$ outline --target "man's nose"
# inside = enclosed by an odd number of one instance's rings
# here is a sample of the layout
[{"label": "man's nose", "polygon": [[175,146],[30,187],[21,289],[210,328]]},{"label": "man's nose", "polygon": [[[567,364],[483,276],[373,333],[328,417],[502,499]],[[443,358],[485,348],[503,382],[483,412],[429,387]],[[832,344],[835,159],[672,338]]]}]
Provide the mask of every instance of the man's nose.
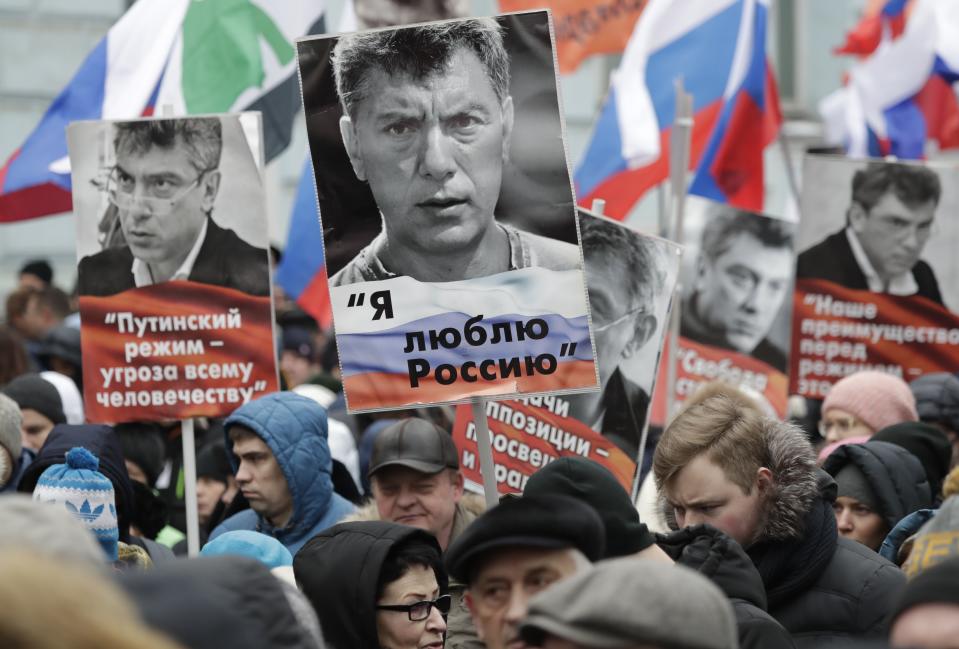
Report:
[{"label": "man's nose", "polygon": [[401,489],[397,497],[397,504],[401,507],[406,508],[411,506],[416,503],[416,498],[412,490],[408,489]]},{"label": "man's nose", "polygon": [[243,484],[248,483],[251,479],[251,475],[245,463],[241,461],[236,473],[235,478],[238,484]]},{"label": "man's nose", "polygon": [[684,517],[682,527],[692,527],[699,524],[707,522],[705,518],[699,514],[695,512],[687,512]]},{"label": "man's nose", "polygon": [[420,158],[420,170],[421,174],[437,181],[443,181],[455,173],[456,167],[452,150],[452,143],[447,135],[443,133],[442,128],[438,125],[425,129]]},{"label": "man's nose", "polygon": [[528,610],[529,595],[521,585],[513,586],[505,618],[507,622],[517,625],[526,617]]}]

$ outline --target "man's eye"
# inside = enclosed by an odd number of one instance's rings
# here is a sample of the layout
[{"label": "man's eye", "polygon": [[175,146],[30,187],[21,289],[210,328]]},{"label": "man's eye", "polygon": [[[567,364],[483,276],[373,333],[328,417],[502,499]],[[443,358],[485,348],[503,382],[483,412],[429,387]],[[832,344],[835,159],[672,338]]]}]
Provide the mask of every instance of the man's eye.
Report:
[{"label": "man's eye", "polygon": [[395,137],[401,137],[409,135],[415,130],[415,124],[410,121],[404,120],[398,122],[394,122],[386,126],[385,131],[388,134]]},{"label": "man's eye", "polygon": [[472,115],[464,114],[462,115],[457,115],[450,119],[449,126],[453,129],[460,131],[468,131],[473,130],[481,124],[481,121]]},{"label": "man's eye", "polygon": [[529,578],[526,585],[531,589],[536,590],[541,590],[553,583],[554,579],[544,574],[542,575],[535,575]]}]

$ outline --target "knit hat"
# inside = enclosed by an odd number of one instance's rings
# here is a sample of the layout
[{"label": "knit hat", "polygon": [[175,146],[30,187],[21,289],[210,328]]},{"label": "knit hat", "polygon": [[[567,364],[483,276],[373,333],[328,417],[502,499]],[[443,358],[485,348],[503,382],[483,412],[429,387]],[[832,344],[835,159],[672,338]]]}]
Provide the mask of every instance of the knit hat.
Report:
[{"label": "knit hat", "polygon": [[36,374],[26,374],[13,379],[3,388],[2,392],[14,400],[21,409],[32,409],[49,419],[54,425],[66,423],[61,398],[56,388],[48,381]]},{"label": "knit hat", "polygon": [[908,609],[924,604],[933,604],[942,603],[959,605],[959,557],[953,557],[932,567],[908,582],[891,619],[890,624]]},{"label": "knit hat", "polygon": [[597,463],[582,457],[565,457],[550,463],[532,475],[525,486],[524,496],[531,497],[554,494],[570,496],[587,504],[597,511],[603,521],[606,533],[606,548],[603,558],[609,558],[634,554],[652,545],[654,540],[646,525],[641,522],[637,511],[626,491],[610,471]]},{"label": "knit hat", "polygon": [[849,413],[870,427],[874,432],[891,425],[906,421],[917,421],[916,402],[908,386],[902,379],[886,373],[873,371],[863,371],[846,376],[831,387],[823,403],[821,412],[825,415],[830,409],[839,409]]},{"label": "knit hat", "polygon": [[14,547],[28,548],[45,556],[97,566],[104,564],[104,554],[101,547],[83,524],[57,504],[51,505],[35,502],[30,496],[23,494],[4,494],[0,499],[0,554]]},{"label": "knit hat", "polygon": [[293,566],[293,557],[289,550],[275,538],[258,532],[247,530],[236,530],[223,533],[207,543],[200,552],[200,556],[215,556],[224,555],[248,557],[259,561],[271,569],[283,566]]},{"label": "knit hat", "polygon": [[861,470],[850,462],[844,466],[834,477],[837,484],[837,497],[847,497],[852,498],[865,505],[875,512],[881,514],[878,498]]},{"label": "knit hat", "polygon": [[919,419],[924,422],[944,424],[953,430],[959,431],[959,378],[950,373],[943,372],[939,373],[926,374],[916,379],[909,384],[916,401]]},{"label": "knit hat", "polygon": [[527,616],[519,631],[526,642],[534,646],[540,646],[548,634],[580,645],[602,649],[617,649],[648,645],[689,649],[738,649],[738,634],[735,615],[731,604],[721,590],[707,578],[686,567],[625,557],[598,563],[590,569],[557,582],[531,599]]},{"label": "knit hat", "polygon": [[66,375],[53,371],[43,371],[39,375],[54,386],[59,394],[67,424],[75,425],[81,424],[85,422],[83,399],[79,389],[74,381]]},{"label": "knit hat", "polygon": [[111,561],[116,561],[119,535],[113,485],[109,479],[98,471],[99,459],[84,447],[73,447],[65,456],[66,463],[53,465],[47,468],[40,477],[33,492],[33,499],[42,502],[60,503],[94,534]]},{"label": "knit hat", "polygon": [[959,557],[959,496],[952,496],[943,502],[935,516],[923,525],[915,535],[911,553],[902,567],[907,576],[911,579],[940,563],[951,558]]},{"label": "knit hat", "polygon": [[7,453],[0,453],[0,489],[8,483],[16,468],[22,450],[21,439],[21,432],[22,416],[19,406],[9,397],[0,392],[0,449],[5,449]]},{"label": "knit hat", "polygon": [[952,446],[945,434],[933,425],[917,422],[905,422],[884,428],[876,433],[871,440],[889,442],[907,450],[921,462],[934,495],[939,493],[943,481],[949,470],[952,452]]}]

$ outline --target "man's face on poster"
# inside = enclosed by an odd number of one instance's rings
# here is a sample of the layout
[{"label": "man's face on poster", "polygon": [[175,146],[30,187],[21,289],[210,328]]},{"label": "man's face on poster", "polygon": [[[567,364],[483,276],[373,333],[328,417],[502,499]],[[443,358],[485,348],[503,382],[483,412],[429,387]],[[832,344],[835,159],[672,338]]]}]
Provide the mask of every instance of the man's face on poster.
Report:
[{"label": "man's face on poster", "polygon": [[116,155],[115,187],[111,191],[117,206],[122,230],[126,241],[135,257],[145,262],[162,262],[186,257],[196,240],[208,212],[212,210],[219,183],[219,172],[214,170],[199,171],[191,161],[178,137],[175,145],[168,148],[152,146],[144,152],[128,150],[121,146]]},{"label": "man's face on poster", "polygon": [[767,334],[789,289],[793,257],[789,247],[767,247],[757,238],[747,233],[741,233],[732,239],[727,250],[714,257],[702,253],[698,263],[696,283],[696,307],[700,318],[707,327],[723,334],[729,345],[742,353],[751,353]]},{"label": "man's face on poster", "polygon": [[482,62],[470,49],[457,49],[443,70],[418,81],[406,74],[389,75],[374,66],[363,83],[367,91],[355,110],[355,121],[344,115],[339,126],[357,178],[368,182],[383,217],[388,243],[421,253],[454,251],[476,245],[493,224],[493,214],[499,195],[503,166],[507,156],[513,120],[512,98],[499,101]]},{"label": "man's face on poster", "polygon": [[933,200],[913,205],[906,205],[890,190],[882,196],[869,211],[855,201],[851,206],[849,216],[850,224],[874,269],[884,279],[888,280],[908,272],[915,266],[931,233],[937,204]]},{"label": "man's face on poster", "polygon": [[632,275],[621,260],[608,256],[598,255],[586,258],[587,283],[596,347],[596,359],[599,368],[600,384],[603,388],[612,374],[622,362],[640,350],[656,330],[656,319],[652,312],[652,306],[641,300],[633,299],[624,282],[624,278],[630,279]]}]

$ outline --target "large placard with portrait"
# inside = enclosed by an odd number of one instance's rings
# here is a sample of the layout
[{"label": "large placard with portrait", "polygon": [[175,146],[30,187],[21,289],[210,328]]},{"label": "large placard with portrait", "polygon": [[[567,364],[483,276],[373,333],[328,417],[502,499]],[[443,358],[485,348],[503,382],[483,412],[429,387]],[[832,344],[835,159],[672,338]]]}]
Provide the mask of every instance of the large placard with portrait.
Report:
[{"label": "large placard with portrait", "polygon": [[297,50],[306,120],[317,191],[338,350],[346,399],[351,412],[428,404],[462,402],[477,396],[502,397],[595,389],[597,383],[575,209],[556,84],[549,13],[540,11],[490,18],[457,20],[299,40]]},{"label": "large placard with portrait", "polygon": [[251,399],[278,388],[273,339],[270,271],[266,214],[262,177],[260,114],[230,115],[72,123],[67,132],[72,173],[74,210],[77,216],[78,288],[80,307],[85,410],[89,421],[109,423],[137,420],[164,420],[200,416],[224,416]]},{"label": "large placard with portrait", "polygon": [[810,398],[822,399],[837,380],[856,371],[871,369],[892,373],[909,382],[928,372],[956,372],[959,362],[959,283],[950,280],[959,274],[959,220],[959,168],[933,163],[850,160],[833,156],[808,156],[804,166],[792,344],[791,391]]},{"label": "large placard with portrait", "polygon": [[[487,420],[491,432],[497,484],[501,493],[522,492],[527,477],[555,458],[578,455],[593,460],[610,470],[628,492],[632,489],[657,375],[659,361],[680,266],[681,248],[674,243],[634,231],[627,226],[581,209],[579,218],[601,391],[564,396],[537,397],[487,403]],[[453,433],[460,455],[460,466],[468,483],[481,484],[472,408],[459,405]]]},{"label": "large placard with portrait", "polygon": [[[768,413],[782,417],[786,414],[788,395],[787,379],[796,231],[796,223],[738,209],[728,205],[690,197],[685,214],[683,240],[686,247],[680,282],[682,286],[680,332],[676,345],[675,380],[673,387],[674,409],[706,382],[720,380],[736,384],[764,406]],[[652,421],[659,426],[666,421],[668,357],[661,365],[661,378],[654,402]]]}]

